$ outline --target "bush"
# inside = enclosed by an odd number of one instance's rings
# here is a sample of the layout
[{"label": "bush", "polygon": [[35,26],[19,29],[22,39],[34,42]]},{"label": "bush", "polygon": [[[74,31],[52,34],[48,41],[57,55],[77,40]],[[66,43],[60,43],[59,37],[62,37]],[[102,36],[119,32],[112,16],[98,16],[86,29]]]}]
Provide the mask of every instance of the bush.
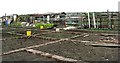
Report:
[{"label": "bush", "polygon": [[36,28],[40,28],[40,26],[43,26],[44,29],[51,28],[55,25],[50,23],[46,24],[40,23],[36,23],[35,26]]},{"label": "bush", "polygon": [[37,23],[36,22],[35,27],[40,28],[38,27],[43,26],[45,25],[41,23]]},{"label": "bush", "polygon": [[8,26],[15,27],[20,27],[21,26],[21,22],[13,22],[13,23],[8,25]]},{"label": "bush", "polygon": [[45,24],[44,27],[45,28],[52,28],[54,24],[47,23],[49,24]]}]

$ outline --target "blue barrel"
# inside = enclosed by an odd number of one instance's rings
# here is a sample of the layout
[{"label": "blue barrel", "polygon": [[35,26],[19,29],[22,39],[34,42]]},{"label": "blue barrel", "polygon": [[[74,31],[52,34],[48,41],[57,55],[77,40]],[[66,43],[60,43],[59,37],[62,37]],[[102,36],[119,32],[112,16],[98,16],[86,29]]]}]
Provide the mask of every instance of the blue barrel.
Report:
[{"label": "blue barrel", "polygon": [[8,20],[6,20],[5,23],[6,26],[8,26]]}]

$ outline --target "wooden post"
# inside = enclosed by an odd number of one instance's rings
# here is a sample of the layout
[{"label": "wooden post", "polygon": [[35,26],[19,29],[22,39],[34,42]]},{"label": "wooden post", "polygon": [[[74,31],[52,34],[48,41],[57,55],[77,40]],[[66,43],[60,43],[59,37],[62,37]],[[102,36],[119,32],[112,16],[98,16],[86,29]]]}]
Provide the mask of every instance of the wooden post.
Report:
[{"label": "wooden post", "polygon": [[81,20],[80,22],[81,26],[80,24],[81,28],[83,24],[83,17],[81,12],[81,16],[80,14]]},{"label": "wooden post", "polygon": [[96,18],[97,18],[96,24],[97,22],[96,27],[97,28],[99,28],[98,25],[99,27],[98,23],[99,25],[98,19],[99,21],[99,16],[98,13]]},{"label": "wooden post", "polygon": [[102,18],[101,14],[99,15],[100,19],[100,28],[102,28]]},{"label": "wooden post", "polygon": [[31,49],[27,49],[26,51],[34,54],[39,55],[50,58],[61,61],[70,62],[77,62],[78,60],[70,58],[67,58],[65,57],[52,54],[40,51]]},{"label": "wooden post", "polygon": [[66,29],[66,21],[64,19],[64,26]]},{"label": "wooden post", "polygon": [[114,21],[113,17],[113,13],[112,11],[111,18],[111,28],[114,29]]},{"label": "wooden post", "polygon": [[108,17],[108,24],[109,22],[108,27],[111,28],[111,16],[109,11],[107,9]]},{"label": "wooden post", "polygon": [[6,13],[5,14],[5,20],[7,20]]},{"label": "wooden post", "polygon": [[68,19],[66,15],[66,18],[62,19],[64,20],[64,26],[66,29],[67,25],[67,21],[69,18]]}]

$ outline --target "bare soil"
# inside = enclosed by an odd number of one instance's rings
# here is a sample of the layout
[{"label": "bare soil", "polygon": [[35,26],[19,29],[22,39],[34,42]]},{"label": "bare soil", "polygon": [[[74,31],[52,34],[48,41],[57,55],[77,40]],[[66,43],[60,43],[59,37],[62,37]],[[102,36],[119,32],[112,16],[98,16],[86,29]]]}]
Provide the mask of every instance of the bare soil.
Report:
[{"label": "bare soil", "polygon": [[19,52],[7,55],[4,55],[2,58],[3,61],[56,61],[52,59],[51,59],[41,56],[34,55],[30,53],[23,51],[21,52]]},{"label": "bare soil", "polygon": [[69,58],[78,59],[76,60],[85,61],[116,61],[118,58],[118,49],[117,48],[113,48],[99,47],[86,46],[85,43],[78,42],[74,42],[66,41],[67,42],[62,42],[49,45],[38,48],[34,48],[37,50],[40,50],[46,52],[47,52],[58,55],[63,56]]},{"label": "bare soil", "polygon": [[[69,41],[62,41],[64,42],[60,42],[44,46],[37,48],[33,48],[33,49],[42,51],[48,53],[58,55],[69,58],[77,59],[77,60],[85,62],[88,61],[117,61],[118,59],[118,49],[120,48],[102,47],[96,47],[85,45],[85,43],[81,43],[80,41],[73,41],[75,42]],[[11,29],[3,29],[2,38],[3,39],[5,38],[6,40],[2,40],[2,51],[3,53],[6,52],[17,49],[30,46],[46,43],[51,42],[51,40],[42,39],[38,37],[28,37],[30,38],[25,37],[21,38],[17,38],[18,37],[22,37],[21,36],[9,34],[6,32],[11,32],[23,34],[26,34],[26,30],[29,30],[25,28],[13,28]],[[102,33],[95,33],[84,32],[82,31],[83,32],[76,31],[78,32],[72,31],[65,31],[53,33],[47,33],[52,31],[54,30],[43,30],[35,29],[31,29],[32,32],[36,34],[40,34],[41,35],[36,35],[38,36],[47,37],[56,38],[60,39],[69,38],[73,36],[80,35],[82,36],[72,39],[73,40],[89,41],[92,42],[102,42],[100,43],[105,42],[100,40],[108,40],[108,38],[105,37],[110,37],[114,38],[114,39],[110,39],[110,40],[114,40],[115,38],[116,41],[118,38],[119,37],[115,35],[113,36],[104,36],[100,34]],[[34,55],[34,54],[23,51],[19,52],[18,52],[11,54],[7,55],[3,55],[3,60],[6,61],[55,61],[55,60],[41,56]],[[45,33],[47,34],[42,34],[42,36],[41,33]],[[14,39],[7,39],[9,38],[13,38]],[[112,43],[117,43],[113,41]],[[85,33],[85,35],[83,35],[81,34],[83,34]],[[108,34],[110,34],[109,32]],[[15,38],[13,37],[17,37]]]}]

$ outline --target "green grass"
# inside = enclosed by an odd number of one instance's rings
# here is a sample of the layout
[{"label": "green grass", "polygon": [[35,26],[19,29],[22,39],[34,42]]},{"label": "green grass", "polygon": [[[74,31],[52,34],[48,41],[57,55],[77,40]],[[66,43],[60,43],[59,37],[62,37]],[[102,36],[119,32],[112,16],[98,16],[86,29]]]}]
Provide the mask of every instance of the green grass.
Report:
[{"label": "green grass", "polygon": [[21,22],[14,22],[8,26],[12,27],[16,26],[14,27],[20,27],[21,26]]},{"label": "green grass", "polygon": [[89,29],[78,29],[81,30],[91,31],[98,32],[117,32],[117,30],[110,29],[106,28],[98,28],[94,29],[96,28],[93,28]]}]

